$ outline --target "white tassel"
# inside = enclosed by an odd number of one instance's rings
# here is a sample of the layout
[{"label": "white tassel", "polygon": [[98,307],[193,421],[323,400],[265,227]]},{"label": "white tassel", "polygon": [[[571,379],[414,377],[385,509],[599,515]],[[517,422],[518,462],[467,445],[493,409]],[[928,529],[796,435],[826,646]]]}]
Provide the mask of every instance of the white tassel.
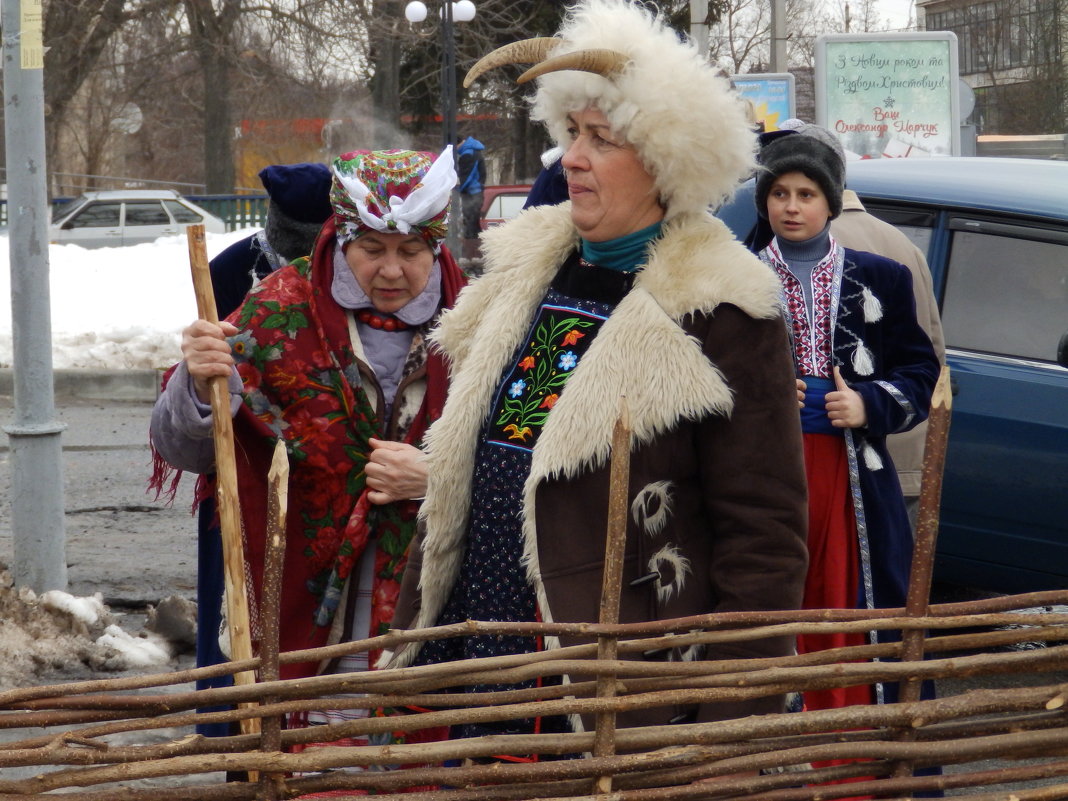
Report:
[{"label": "white tassel", "polygon": [[870,323],[877,322],[882,318],[883,310],[881,303],[867,287],[864,287],[862,291],[863,305],[863,311],[865,322]]},{"label": "white tassel", "polygon": [[866,442],[862,447],[862,454],[865,464],[869,470],[874,471],[882,469],[884,465],[878,453]]},{"label": "white tassel", "polygon": [[871,375],[874,369],[873,358],[871,351],[865,347],[863,343],[858,340],[857,345],[852,357],[852,365],[855,371],[859,375]]}]

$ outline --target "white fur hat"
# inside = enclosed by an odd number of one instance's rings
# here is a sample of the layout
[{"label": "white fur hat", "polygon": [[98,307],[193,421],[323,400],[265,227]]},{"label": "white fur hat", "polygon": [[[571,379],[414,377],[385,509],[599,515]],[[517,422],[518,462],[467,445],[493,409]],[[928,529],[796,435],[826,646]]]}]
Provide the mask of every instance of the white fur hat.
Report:
[{"label": "white fur hat", "polygon": [[725,76],[719,75],[692,43],[683,40],[666,22],[630,0],[586,0],[572,10],[557,35],[560,42],[551,48],[551,58],[588,49],[610,50],[626,58],[623,67],[609,76],[571,69],[541,74],[531,116],[545,123],[556,144],[569,146],[567,114],[593,106],[604,113],[613,129],[635,148],[642,162],[653,177],[666,210],[666,220],[681,213],[703,211],[731,197],[738,184],[753,172],[756,137],[748,122],[745,107]]}]

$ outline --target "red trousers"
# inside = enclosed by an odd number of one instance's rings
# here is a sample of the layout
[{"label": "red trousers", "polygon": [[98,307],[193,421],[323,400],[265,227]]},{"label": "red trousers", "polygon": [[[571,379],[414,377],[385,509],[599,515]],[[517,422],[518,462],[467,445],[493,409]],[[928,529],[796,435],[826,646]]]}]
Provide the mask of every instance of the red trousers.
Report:
[{"label": "red trousers", "polygon": [[[857,606],[859,579],[858,539],[853,503],[850,491],[845,442],[842,437],[806,432],[803,436],[805,462],[809,493],[809,525],[808,540],[809,562],[803,605],[807,609],[851,609]],[[805,709],[828,709],[873,703],[870,685],[804,692]],[[863,633],[804,634],[798,637],[798,651],[802,654],[833,648],[865,644],[867,639]]]}]

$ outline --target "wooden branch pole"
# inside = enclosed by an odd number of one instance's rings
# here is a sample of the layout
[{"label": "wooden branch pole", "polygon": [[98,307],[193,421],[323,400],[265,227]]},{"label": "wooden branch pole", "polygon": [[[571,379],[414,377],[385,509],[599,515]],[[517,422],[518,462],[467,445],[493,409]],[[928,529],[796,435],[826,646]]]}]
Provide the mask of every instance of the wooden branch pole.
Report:
[{"label": "wooden branch pole", "polygon": [[[263,682],[271,682],[279,680],[279,643],[281,588],[284,563],[286,524],[288,497],[289,461],[284,440],[278,439],[273,454],[272,463],[268,473],[268,488],[266,534],[266,550],[261,611],[262,628],[260,677]],[[261,750],[268,753],[281,751],[281,716],[262,717],[263,732]],[[265,801],[278,801],[284,797],[284,773],[264,773],[261,778],[261,794]],[[263,705],[276,703],[278,698],[272,695],[263,699]]]},{"label": "wooden branch pole", "polygon": [[[232,660],[239,661],[253,658],[238,493],[235,449],[227,378],[214,376],[210,382],[217,479],[217,498],[222,537],[226,607]],[[192,225],[187,228],[188,249],[199,318],[218,324],[219,320],[211,282],[203,225]],[[255,684],[255,675],[250,670],[234,674],[235,685]],[[242,721],[243,733],[259,732],[259,722],[256,718]]]},{"label": "wooden branch pole", "polygon": [[[911,617],[927,616],[939,522],[940,499],[952,408],[949,367],[942,366],[932,397],[922,465],[921,487],[905,615]],[[925,631],[908,629],[902,633],[902,661],[923,661]],[[910,678],[900,684],[900,701],[905,703],[918,701],[921,695],[922,679]],[[910,775],[912,768],[910,763],[899,763],[894,771],[896,776]],[[902,734],[902,739],[912,739],[914,732],[906,729]]]},{"label": "wooden branch pole", "polygon": [[[908,594],[906,604],[906,614],[911,617],[926,616],[928,608],[938,530],[941,493],[952,407],[948,366],[943,366],[932,397],[922,468],[921,487]],[[903,660],[915,661],[923,658],[924,631],[919,630],[904,633]],[[903,688],[901,701],[919,701],[919,682],[909,682],[908,688]]]},{"label": "wooden branch pole", "polygon": [[[623,564],[626,540],[630,455],[630,429],[629,412],[626,396],[620,398],[620,413],[614,427],[611,453],[608,517],[599,623],[604,624],[618,624]],[[615,731],[616,713],[612,711],[597,713],[593,757],[612,757],[615,752]],[[597,679],[597,698],[613,698],[617,690],[617,679],[615,673],[599,673]],[[615,660],[617,656],[618,637],[613,636],[598,637],[598,660]],[[612,789],[612,774],[603,774],[596,780],[595,793],[610,793]]]}]

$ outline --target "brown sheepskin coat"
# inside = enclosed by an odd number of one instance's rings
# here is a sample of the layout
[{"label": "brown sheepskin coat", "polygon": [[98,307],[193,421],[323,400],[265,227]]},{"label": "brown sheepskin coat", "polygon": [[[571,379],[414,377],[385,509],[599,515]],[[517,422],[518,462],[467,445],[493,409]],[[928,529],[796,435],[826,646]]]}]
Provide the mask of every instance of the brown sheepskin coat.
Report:
[{"label": "brown sheepskin coat", "polygon": [[[597,621],[606,526],[611,438],[621,395],[626,396],[632,426],[629,518],[620,620],[630,622],[726,611],[796,609],[800,605],[806,570],[806,491],[793,369],[775,276],[736,241],[719,221],[704,213],[671,219],[632,288],[606,321],[550,413],[535,448],[524,490],[523,523],[526,571],[545,621]],[[450,593],[463,559],[474,457],[480,428],[501,376],[522,341],[552,278],[579,241],[566,205],[533,209],[485,235],[486,273],[463,291],[455,308],[445,313],[434,337],[452,363],[450,394],[441,418],[427,433],[430,487],[422,509],[422,553],[412,552],[394,627],[414,628],[434,625]],[[706,704],[699,708],[651,710],[629,723],[716,719],[779,710],[780,697],[742,703]],[[669,658],[694,660],[789,654],[793,639],[775,639],[674,652]],[[398,653],[390,665],[410,663],[412,649]],[[632,588],[629,583],[652,573],[655,578]]]}]

